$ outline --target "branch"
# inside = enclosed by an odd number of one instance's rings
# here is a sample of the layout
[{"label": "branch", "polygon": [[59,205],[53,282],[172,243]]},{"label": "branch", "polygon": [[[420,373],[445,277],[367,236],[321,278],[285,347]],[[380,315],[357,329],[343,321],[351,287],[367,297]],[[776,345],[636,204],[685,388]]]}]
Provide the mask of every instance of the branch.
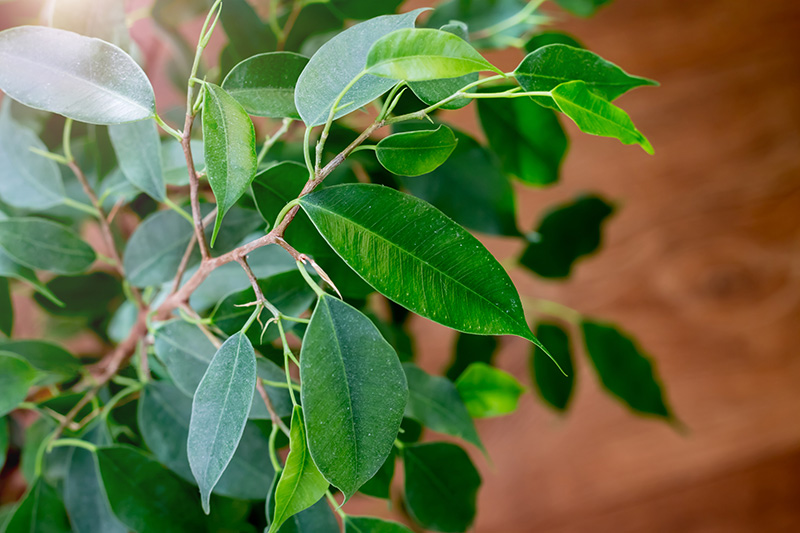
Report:
[{"label": "branch", "polygon": [[182,138],[181,142],[187,166],[189,176],[190,194],[192,217],[194,221],[194,232],[196,241],[200,244],[201,253],[204,260],[208,259],[210,256],[208,245],[205,239],[204,226],[200,210],[199,201],[199,178],[195,169],[190,141],[191,141],[191,132],[194,120],[194,114],[190,105],[187,109]]},{"label": "branch", "polygon": [[256,388],[261,396],[270,415],[271,420],[273,424],[278,426],[288,437],[289,433],[289,430],[277,414],[271,400],[266,391],[260,378],[256,379]]}]

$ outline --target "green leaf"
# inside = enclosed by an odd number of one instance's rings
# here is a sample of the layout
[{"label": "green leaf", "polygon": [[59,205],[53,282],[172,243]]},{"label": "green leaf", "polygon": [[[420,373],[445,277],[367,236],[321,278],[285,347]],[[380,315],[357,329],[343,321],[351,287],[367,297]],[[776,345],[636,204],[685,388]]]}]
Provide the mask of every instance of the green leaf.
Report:
[{"label": "green leaf", "polygon": [[330,187],[303,197],[300,204],[329,243],[350,267],[381,293],[419,315],[460,331],[482,334],[513,334],[536,342],[525,321],[519,297],[508,275],[479,241],[440,212],[421,200],[383,186],[359,184]]},{"label": "green leaf", "polygon": [[[509,179],[501,170],[499,162],[493,154],[471,137],[460,131],[456,131],[458,145],[448,160],[441,166],[426,176],[400,180],[406,189],[414,195],[432,204],[457,223],[479,232],[495,235],[520,236],[516,225],[516,212],[514,192]],[[456,189],[460,194],[452,194]]]},{"label": "green leaf", "polygon": [[376,153],[378,160],[386,169],[395,174],[405,176],[418,176],[432,171],[444,163],[453,152],[456,147],[457,141],[452,131],[447,126],[441,125],[435,130],[425,130],[405,132],[393,134],[383,139],[378,143]]},{"label": "green leaf", "polygon": [[369,19],[383,15],[394,13],[404,0],[384,0],[380,2],[376,2],[369,0],[331,0],[331,7],[344,18],[363,20]]},{"label": "green leaf", "polygon": [[479,362],[491,365],[495,353],[498,347],[498,341],[496,337],[479,335],[463,334],[458,334],[453,361],[452,361],[445,374],[448,379],[455,381],[466,369],[470,364]]},{"label": "green leaf", "polygon": [[348,515],[344,520],[345,529],[345,533],[412,533],[410,529],[403,525],[396,522],[388,521],[373,517],[366,517],[352,516]]},{"label": "green leaf", "polygon": [[0,247],[15,261],[30,268],[46,270],[60,274],[77,274],[89,269],[96,257],[94,250],[70,229],[60,224],[47,220],[36,218],[12,218],[0,221]]},{"label": "green leaf", "polygon": [[[458,379],[455,384],[458,391],[471,417],[476,418],[485,418],[501,416],[514,412],[517,408],[519,398],[525,389],[511,374],[482,363],[472,363]],[[551,363],[552,368],[557,368]]]},{"label": "green leaf", "polygon": [[160,138],[155,123],[150,121],[142,121],[133,123],[108,126],[108,131],[119,165],[125,177],[138,188],[146,193],[158,202],[163,202],[166,196],[166,187],[162,169],[161,148]]},{"label": "green leaf", "polygon": [[0,110],[0,199],[12,206],[22,208],[43,210],[61,203],[66,195],[60,172],[56,162],[33,152],[31,149],[47,152],[47,147],[32,130],[14,121],[8,105],[1,105]]},{"label": "green leaf", "polygon": [[89,319],[106,317],[113,302],[122,296],[122,285],[116,278],[105,272],[92,272],[92,273],[75,276],[58,276],[50,280],[47,284],[48,290],[59,300],[59,304],[55,304],[51,300],[39,295],[34,295],[34,300],[42,307],[50,313],[57,316],[72,316],[85,317]]},{"label": "green leaf", "polygon": [[566,33],[557,31],[544,31],[534,35],[524,44],[524,49],[529,53],[548,45],[555,44],[561,44],[570,46],[576,48],[585,48],[585,46],[574,37]]},{"label": "green leaf", "polygon": [[602,226],[606,219],[613,214],[614,206],[597,196],[583,196],[570,203],[558,206],[548,212],[540,223],[536,231],[528,236],[529,244],[520,258],[520,264],[541,276],[547,278],[565,278],[569,276],[576,261],[582,257],[593,253],[600,247]]},{"label": "green leaf", "polygon": [[81,363],[71,354],[62,347],[46,341],[34,340],[18,340],[0,343],[0,350],[11,353],[24,360],[39,374],[36,380],[37,385],[47,385],[67,380],[77,375],[81,368]]},{"label": "green leaf", "polygon": [[229,72],[222,84],[222,88],[241,104],[250,115],[278,118],[300,118],[294,103],[295,87],[299,77],[309,60],[304,56],[291,52],[273,52],[253,56],[238,64]]},{"label": "green leaf", "polygon": [[[225,0],[222,6],[220,20],[227,36],[235,57],[239,60],[245,59],[260,53],[276,50],[277,41],[269,27],[262,21],[253,7],[247,0]],[[204,6],[204,12],[208,6]]]},{"label": "green leaf", "polygon": [[[280,533],[340,533],[339,525],[333,512],[327,501],[323,498],[307,509],[289,517],[277,531]],[[277,479],[271,488],[266,500],[266,506],[267,524],[270,525],[273,519],[274,511],[275,491],[277,483]]]},{"label": "green leaf", "polygon": [[547,354],[535,347],[532,352],[530,362],[532,378],[541,397],[544,401],[558,411],[565,411],[570,401],[573,392],[575,380],[575,374],[568,334],[559,325],[543,323],[536,328],[536,335],[548,349],[551,355],[558,363],[567,375],[561,373]]},{"label": "green leaf", "polygon": [[9,96],[30,107],[60,114],[78,121],[95,124],[115,124],[152,118],[155,114],[155,101],[153,89],[145,74],[132,58],[116,46],[95,38],[85,37],[72,32],[40,26],[19,26],[0,32],[0,57],[4,66],[0,75],[0,88]]},{"label": "green leaf", "polygon": [[[150,382],[143,391],[138,410],[138,423],[144,442],[159,461],[182,478],[193,483],[194,479],[188,460],[187,443],[192,406],[192,400],[168,382]],[[256,500],[264,498],[274,478],[274,471],[267,452],[268,441],[260,429],[253,422],[246,424],[244,432],[233,457],[213,490],[214,494],[241,499]],[[258,400],[263,406],[263,401],[259,395]]]},{"label": "green leaf", "polygon": [[205,530],[203,517],[192,488],[160,464],[146,455],[142,451],[132,447],[118,445],[98,449],[96,453],[100,474],[112,509],[116,517],[130,529],[139,533],[180,533]]},{"label": "green leaf", "polygon": [[8,420],[4,417],[0,417],[0,469],[1,471],[5,463],[9,444],[9,440]]},{"label": "green leaf", "polygon": [[329,295],[324,295],[319,300],[305,334],[300,361],[303,412],[306,422],[309,449],[316,464],[325,478],[344,493],[347,500],[379,470],[390,453],[399,429],[407,399],[406,380],[396,354],[369,319],[351,306]]},{"label": "green leaf", "polygon": [[634,412],[669,419],[673,418],[668,406],[658,377],[651,360],[636,344],[631,338],[613,325],[585,320],[581,325],[587,353],[603,385],[609,392],[631,408]]},{"label": "green leaf", "polygon": [[390,492],[395,470],[396,454],[394,448],[381,467],[372,478],[359,488],[361,493],[377,498],[389,500],[391,496]]},{"label": "green leaf", "polygon": [[492,71],[502,75],[502,71],[490,63],[466,41],[450,32],[432,29],[405,28],[397,30],[384,36],[373,44],[369,52],[365,69],[372,75],[406,81],[422,81],[458,77],[481,71]]},{"label": "green leaf", "polygon": [[566,10],[578,16],[587,17],[594,15],[599,8],[611,2],[611,0],[555,0],[556,3]]},{"label": "green leaf", "polygon": [[[417,16],[426,9],[418,9],[401,15],[385,15],[355,25],[340,33],[327,42],[314,54],[298,80],[295,95],[296,107],[306,126],[310,127],[326,123],[332,106],[340,94],[363,70],[372,44],[385,35],[402,28],[412,28]],[[334,114],[337,118],[352,112],[377,98],[397,83],[393,80],[368,75],[361,78],[346,94],[340,103],[340,109]]]},{"label": "green leaf", "polygon": [[450,0],[437,6],[435,11],[427,21],[428,27],[438,27],[453,20],[457,20],[465,22],[474,36],[474,45],[481,49],[503,49],[512,46],[517,46],[517,42],[534,27],[536,16],[540,14],[538,10],[533,13],[534,17],[527,17],[519,23],[509,26],[509,20],[517,17],[519,13],[526,9],[527,2],[523,0],[473,0],[469,1],[457,0]]},{"label": "green leaf", "polygon": [[[19,280],[29,285],[40,294],[41,294],[57,305],[62,304],[50,291],[45,285],[39,281],[34,271],[27,267],[23,266],[16,262],[4,251],[0,247],[0,276]],[[0,220],[4,220],[0,216]]]},{"label": "green leaf", "polygon": [[405,363],[403,367],[408,381],[409,399],[405,412],[405,416],[418,421],[431,430],[461,438],[466,441],[485,451],[466,406],[454,384],[446,378],[430,375],[412,363]]},{"label": "green leaf", "polygon": [[219,480],[232,458],[242,436],[252,402],[257,378],[255,355],[252,345],[244,333],[239,332],[228,338],[219,349],[212,360],[194,395],[187,447],[189,463],[200,490],[204,510],[208,515],[210,511],[209,499],[212,490]]},{"label": "green leaf", "polygon": [[329,484],[320,472],[312,459],[308,449],[306,438],[306,431],[301,408],[297,406],[294,410],[292,416],[290,438],[290,451],[286,459],[285,465],[275,491],[275,510],[269,533],[276,533],[288,518],[312,506],[323,497],[328,489]]},{"label": "green leaf", "polygon": [[[161,140],[161,150],[162,174],[165,182],[170,185],[181,186],[185,186],[189,184],[189,178],[185,156],[182,145],[171,137]],[[192,152],[192,157],[195,169],[199,170],[205,168],[203,141],[194,138],[190,144]]]},{"label": "green leaf", "polygon": [[0,331],[8,337],[11,337],[14,323],[14,315],[13,304],[8,279],[4,278],[0,278]]},{"label": "green leaf", "polygon": [[33,385],[37,377],[37,373],[31,365],[11,352],[3,350],[0,345],[0,416],[3,416],[16,408],[20,403],[24,401],[28,393],[29,388]]},{"label": "green leaf", "polygon": [[[497,98],[484,98],[478,100],[477,104],[481,125],[491,148],[501,161],[504,172],[513,175],[525,184],[539,186],[552,184],[558,181],[561,165],[567,152],[568,140],[555,113],[536,104],[533,100],[526,98],[503,99]],[[492,91],[501,91],[511,87],[500,87]]]},{"label": "green leaf", "polygon": [[405,446],[403,450],[405,473],[405,499],[411,516],[423,527],[443,532],[465,532],[473,522],[476,512],[476,496],[481,483],[481,478],[469,457],[463,449],[453,444],[437,442]]},{"label": "green leaf", "polygon": [[71,531],[64,505],[55,489],[48,484],[40,477],[33,483],[25,497],[19,505],[5,528],[3,533],[70,533]]},{"label": "green leaf", "polygon": [[136,287],[158,286],[174,278],[186,249],[193,235],[192,225],[177,212],[170,210],[154,212],[140,223],[128,241],[123,256],[123,265],[128,281]]},{"label": "green leaf", "polygon": [[528,54],[516,69],[514,75],[525,91],[549,91],[566,82],[583,81],[588,89],[605,100],[612,101],[633,88],[659,85],[655,81],[628,74],[618,66],[587,50],[563,44],[551,44],[539,48]]},{"label": "green leaf", "polygon": [[551,95],[561,111],[575,122],[581,131],[590,134],[615,138],[624,144],[639,144],[645,152],[652,155],[654,151],[652,146],[645,136],[637,129],[626,112],[591,92],[583,81],[574,81],[559,85],[551,90]]},{"label": "green leaf", "polygon": [[213,84],[206,83],[203,105],[202,122],[206,168],[208,179],[217,202],[217,214],[211,241],[213,246],[223,218],[227,212],[247,190],[257,171],[257,160],[255,146],[255,132],[253,124],[243,107],[223,89]]}]

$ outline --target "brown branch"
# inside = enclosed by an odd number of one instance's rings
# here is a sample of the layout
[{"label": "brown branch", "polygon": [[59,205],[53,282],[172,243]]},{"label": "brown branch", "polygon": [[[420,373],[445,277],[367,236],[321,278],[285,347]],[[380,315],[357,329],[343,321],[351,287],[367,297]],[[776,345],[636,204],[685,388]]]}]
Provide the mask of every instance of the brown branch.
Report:
[{"label": "brown branch", "polygon": [[[181,260],[172,286],[171,293],[175,293],[180,287],[183,276],[191,258],[194,247],[197,241],[196,234],[193,234]],[[203,225],[209,224],[216,214],[216,208],[203,219]]]},{"label": "brown branch", "polygon": [[287,435],[289,435],[289,430],[283,422],[281,418],[278,416],[273,404],[266,391],[260,378],[256,379],[256,388],[264,401],[267,411],[269,412],[272,423],[276,425]]},{"label": "brown branch", "polygon": [[[209,247],[205,239],[203,219],[202,218],[199,205],[199,178],[194,165],[191,146],[191,132],[194,121],[194,115],[190,105],[187,110],[181,142],[187,166],[189,176],[190,194],[192,217],[194,221],[194,228],[195,238],[200,245],[202,257],[205,260],[210,257]],[[191,103],[191,95],[189,101]]]}]

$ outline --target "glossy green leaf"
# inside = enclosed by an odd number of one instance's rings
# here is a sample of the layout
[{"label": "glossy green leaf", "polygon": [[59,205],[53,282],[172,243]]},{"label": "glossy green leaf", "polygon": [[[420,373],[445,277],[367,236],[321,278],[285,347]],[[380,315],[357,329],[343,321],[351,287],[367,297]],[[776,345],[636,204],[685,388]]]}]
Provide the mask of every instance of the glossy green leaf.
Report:
[{"label": "glossy green leaf", "polygon": [[14,323],[14,312],[9,283],[8,279],[4,278],[0,278],[0,332],[1,332],[8,337],[11,337]]},{"label": "glossy green leaf", "polygon": [[412,363],[405,363],[403,367],[408,381],[409,399],[404,415],[415,420],[434,431],[461,438],[485,451],[466,406],[454,384],[446,378],[430,375]]},{"label": "glossy green leaf", "polygon": [[12,218],[0,221],[0,247],[15,261],[30,268],[50,271],[59,274],[78,274],[88,269],[96,258],[95,251],[70,229],[60,224],[47,220],[36,218]]},{"label": "glossy green leaf", "polygon": [[204,143],[204,154],[208,179],[217,202],[217,214],[211,241],[213,247],[223,218],[227,212],[247,190],[256,173],[257,167],[254,126],[246,111],[234,98],[221,88],[206,82],[202,116],[202,124]]},{"label": "glossy green leaf", "polygon": [[[333,512],[326,499],[322,498],[313,505],[307,509],[289,517],[277,531],[279,533],[340,533],[340,527]],[[267,524],[270,525],[272,521],[274,513],[275,490],[277,484],[277,480],[272,487],[266,500],[266,506]]]},{"label": "glossy green leaf", "polygon": [[33,298],[38,304],[50,313],[57,316],[85,317],[89,319],[96,318],[102,318],[108,315],[111,304],[122,296],[122,286],[118,279],[105,272],[92,272],[92,273],[75,276],[58,276],[47,282],[47,289],[59,300],[60,305],[54,303],[49,299],[37,294]]},{"label": "glossy green leaf", "polygon": [[161,142],[155,123],[150,121],[141,121],[133,123],[108,126],[108,131],[119,165],[125,177],[139,189],[143,191],[157,201],[163,202],[166,195],[166,187],[162,169],[161,148]]},{"label": "glossy green leaf", "polygon": [[30,364],[12,352],[4,351],[0,345],[0,416],[3,416],[17,407],[20,403],[24,401],[28,393],[29,388],[33,385],[37,377],[37,373]]},{"label": "glossy green leaf", "polygon": [[46,341],[36,340],[16,340],[0,344],[0,350],[11,353],[24,360],[38,373],[36,384],[41,385],[46,385],[67,380],[77,375],[81,369],[81,362],[62,347]]},{"label": "glossy green leaf", "polygon": [[366,70],[372,75],[406,81],[421,81],[464,76],[475,72],[492,71],[502,75],[502,71],[490,63],[466,41],[450,32],[424,28],[407,28],[397,30],[376,41],[371,48],[367,57]]},{"label": "glossy green leaf", "polygon": [[405,499],[411,516],[423,527],[443,532],[465,532],[473,522],[476,512],[476,496],[481,483],[481,478],[466,452],[454,444],[437,442],[411,445],[406,446],[403,450],[405,474]]},{"label": "glossy green leaf", "polygon": [[[323,124],[327,121],[332,106],[340,94],[363,70],[372,44],[385,35],[402,28],[413,28],[415,20],[424,9],[418,9],[401,15],[385,15],[355,25],[340,33],[326,43],[314,54],[298,80],[295,95],[295,102],[297,109],[305,124],[310,127]],[[361,78],[346,94],[340,103],[340,109],[335,113],[336,118],[352,112],[377,98],[397,83],[393,80],[368,75]]]},{"label": "glossy green leaf", "polygon": [[269,532],[276,533],[288,518],[312,506],[323,497],[328,489],[329,484],[320,472],[312,459],[307,446],[306,432],[301,408],[296,406],[292,415],[290,438],[290,451],[286,459],[285,465],[275,491],[275,509]]},{"label": "glossy green leaf", "polygon": [[567,375],[563,375],[555,366],[548,356],[539,349],[534,347],[531,356],[530,363],[533,381],[542,399],[548,404],[558,411],[565,411],[572,396],[575,380],[575,374],[572,354],[568,333],[559,326],[554,324],[542,323],[536,328],[536,334]]},{"label": "glossy green leaf", "polygon": [[389,500],[391,496],[391,484],[394,477],[396,456],[394,448],[384,463],[374,476],[360,487],[359,491],[364,494],[374,497]]},{"label": "glossy green leaf", "polygon": [[[509,179],[502,171],[495,155],[478,143],[475,139],[460,131],[456,131],[458,143],[453,153],[447,161],[428,175],[409,179],[401,179],[402,185],[414,195],[430,203],[456,222],[470,229],[484,233],[495,235],[518,236],[519,232],[516,226],[516,212],[514,192]],[[460,194],[452,194],[457,189]]]},{"label": "glossy green leaf", "polygon": [[570,46],[576,48],[585,48],[585,46],[574,37],[566,33],[557,31],[544,31],[534,35],[524,44],[524,49],[529,53],[548,45],[555,44],[561,44]]},{"label": "glossy green leaf", "polygon": [[[142,393],[138,410],[138,425],[145,443],[159,461],[188,482],[194,482],[187,454],[187,442],[193,401],[169,382],[150,382]],[[248,423],[233,457],[213,490],[214,494],[241,499],[254,500],[263,499],[274,478],[274,472],[267,452],[268,440],[261,430],[252,423]],[[259,395],[258,401],[264,404]]]},{"label": "glossy green leaf", "polygon": [[291,52],[272,52],[257,55],[249,58],[235,66],[228,74],[222,84],[222,88],[241,104],[250,115],[278,118],[300,118],[294,103],[295,87],[299,77],[309,60],[304,56]]},{"label": "glossy green leaf", "polygon": [[4,417],[0,417],[0,469],[1,471],[5,463],[9,444],[9,440],[8,420]]},{"label": "glossy green leaf", "polygon": [[[567,151],[568,141],[559,121],[554,112],[536,104],[533,100],[526,98],[500,99],[483,98],[478,100],[477,104],[481,125],[492,150],[500,159],[504,172],[513,175],[525,184],[539,186],[552,184],[558,181],[561,166]],[[509,87],[504,87],[496,90],[503,90]]]},{"label": "glossy green leaf", "polygon": [[609,392],[631,408],[635,412],[667,419],[672,418],[659,378],[651,360],[629,336],[613,325],[585,320],[581,325],[587,353],[603,385]]},{"label": "glossy green leaf", "polygon": [[597,196],[583,196],[570,203],[558,206],[548,212],[539,224],[535,232],[528,236],[529,244],[520,258],[520,264],[545,278],[564,278],[569,276],[577,260],[596,251],[600,247],[602,237],[601,230],[606,219],[613,214],[614,206]]},{"label": "glossy green leaf", "polygon": [[[471,417],[476,418],[484,418],[502,416],[514,412],[517,408],[519,398],[524,391],[524,387],[510,374],[482,363],[472,363],[458,379],[455,385]],[[551,366],[556,367],[550,362]]]},{"label": "glossy green leaf", "polygon": [[112,509],[116,517],[130,529],[139,533],[184,533],[188,531],[201,531],[205,530],[203,516],[192,487],[182,481],[163,466],[136,448],[118,445],[98,449],[96,453],[100,474]]},{"label": "glossy green leaf", "polygon": [[432,171],[444,163],[456,147],[457,141],[452,131],[447,126],[441,125],[435,130],[425,130],[396,133],[383,139],[378,143],[376,153],[379,162],[388,170],[394,174],[405,176],[418,176]]},{"label": "glossy green leaf", "polygon": [[572,13],[584,17],[588,17],[594,15],[598,9],[611,2],[611,0],[555,0],[555,2],[563,8]]},{"label": "glossy green leaf", "polygon": [[583,81],[587,89],[610,102],[635,87],[659,85],[655,81],[628,74],[616,65],[587,50],[563,44],[551,44],[537,49],[527,55],[516,69],[514,75],[525,91],[549,91],[566,82]]},{"label": "glossy green leaf", "polygon": [[193,233],[192,225],[177,212],[169,210],[155,212],[140,223],[128,241],[123,256],[123,265],[128,281],[136,287],[158,286],[174,278]]},{"label": "glossy green leaf", "polygon": [[411,533],[411,530],[405,526],[396,522],[388,521],[373,517],[348,516],[344,519],[345,533]]},{"label": "glossy green leaf", "polygon": [[56,162],[34,153],[31,149],[47,152],[47,147],[32,130],[18,123],[13,119],[8,105],[1,105],[0,110],[0,199],[11,206],[30,209],[44,209],[60,204],[66,195],[60,172]]},{"label": "glossy green leaf", "polygon": [[[483,334],[513,334],[536,342],[525,321],[519,297],[508,275],[479,241],[440,212],[421,200],[382,186],[358,184],[330,187],[303,197],[300,204],[332,247],[361,276],[381,293],[419,315],[460,331]],[[398,271],[408,274],[398,278]]]},{"label": "glossy green leaf", "polygon": [[300,359],[300,376],[302,384],[302,401],[311,455],[325,478],[344,493],[348,499],[378,471],[391,451],[399,429],[408,394],[406,380],[396,354],[369,319],[351,306],[326,294],[319,300],[305,334]]},{"label": "glossy green leaf", "polygon": [[5,528],[3,533],[71,533],[71,529],[64,506],[56,490],[43,479],[39,478],[33,483],[25,497],[19,505]]},{"label": "glossy green leaf", "polygon": [[153,89],[144,72],[129,55],[110,43],[63,30],[39,26],[19,26],[0,32],[0,59],[4,67],[0,73],[0,88],[9,96],[30,107],[60,114],[81,122],[96,124],[114,124],[135,121],[153,117],[155,113],[155,101]]},{"label": "glossy green leaf", "polygon": [[466,369],[470,364],[479,362],[491,365],[493,359],[498,347],[498,338],[491,336],[463,334],[458,334],[453,359],[445,374],[448,379],[455,381]]},{"label": "glossy green leaf", "polygon": [[559,85],[551,91],[552,98],[562,112],[575,122],[582,132],[590,134],[615,138],[624,144],[639,144],[647,154],[654,154],[653,147],[647,139],[635,126],[626,112],[591,92],[583,81],[574,81]]},{"label": "glossy green leaf", "polygon": [[256,362],[253,347],[246,335],[240,332],[229,337],[218,350],[210,364],[194,395],[187,447],[189,463],[200,490],[204,510],[207,515],[210,511],[210,494],[230,462],[242,437],[252,402],[256,383]]}]

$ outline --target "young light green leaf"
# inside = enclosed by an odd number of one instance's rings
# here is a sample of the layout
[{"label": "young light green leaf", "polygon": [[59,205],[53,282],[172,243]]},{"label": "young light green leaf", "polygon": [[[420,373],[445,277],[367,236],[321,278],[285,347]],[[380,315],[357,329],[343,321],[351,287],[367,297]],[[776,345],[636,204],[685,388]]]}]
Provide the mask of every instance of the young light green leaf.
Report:
[{"label": "young light green leaf", "polygon": [[418,421],[427,427],[435,431],[461,438],[468,442],[485,451],[466,406],[454,384],[446,378],[430,375],[412,363],[405,363],[403,367],[408,381],[409,393],[409,399],[405,412],[405,416]]},{"label": "young light green leaf", "polygon": [[369,52],[365,69],[372,75],[399,80],[412,81],[422,81],[446,78],[454,78],[481,71],[493,71],[502,75],[502,71],[490,63],[466,41],[450,32],[432,29],[407,28],[397,30],[383,37],[374,43]]},{"label": "young light green leaf", "polygon": [[[401,15],[385,15],[355,25],[340,33],[323,45],[312,57],[298,80],[295,95],[296,107],[306,126],[310,127],[326,123],[332,106],[340,94],[363,70],[372,44],[385,35],[402,28],[413,28],[415,19],[426,9],[418,9]],[[341,117],[373,101],[397,83],[393,80],[368,75],[361,78],[346,94],[340,103],[340,110],[336,111],[335,118]]]},{"label": "young light green leaf", "polygon": [[388,170],[394,174],[405,176],[418,176],[432,171],[444,163],[456,148],[457,141],[452,131],[447,126],[441,125],[436,129],[405,132],[393,134],[383,139],[378,143],[376,153],[379,162]]},{"label": "young light green leaf", "polygon": [[671,420],[672,414],[667,404],[658,376],[650,359],[634,342],[631,338],[613,325],[586,320],[581,325],[587,353],[603,385],[608,391],[630,407],[635,412]]},{"label": "young light green leaf", "polygon": [[348,499],[379,470],[390,453],[399,429],[408,395],[406,380],[396,354],[369,319],[351,306],[333,297],[326,295],[320,298],[304,337],[300,360],[303,412],[306,422],[309,449],[316,465],[327,480],[342,491]]},{"label": "young light green leaf", "polygon": [[157,211],[146,218],[136,229],[126,245],[123,256],[123,263],[128,281],[136,287],[158,286],[174,278],[184,253],[193,234],[192,225],[177,212],[170,210]]},{"label": "young light green leaf", "polygon": [[4,65],[0,77],[0,88],[9,96],[30,107],[60,114],[78,121],[96,124],[116,124],[152,118],[155,114],[155,99],[153,89],[144,72],[130,56],[117,47],[99,39],[82,36],[69,31],[40,26],[19,26],[0,32],[0,61]]},{"label": "young light green leaf", "polygon": [[96,258],[94,250],[69,228],[60,224],[47,220],[36,218],[12,218],[0,221],[0,247],[15,261],[30,268],[50,271],[55,273],[68,275],[81,273],[89,268]]},{"label": "young light green leaf", "polygon": [[38,478],[32,485],[25,497],[19,505],[5,528],[3,533],[28,533],[32,532],[55,533],[71,533],[71,529],[64,506],[56,490],[52,487],[42,478]]},{"label": "young light green leaf", "polygon": [[328,489],[329,484],[320,472],[312,459],[307,446],[306,432],[301,408],[296,406],[292,415],[290,438],[290,451],[286,459],[285,465],[275,491],[275,507],[274,514],[268,533],[276,533],[288,518],[312,506],[323,497]]},{"label": "young light green leaf", "polygon": [[138,188],[146,193],[156,201],[163,202],[166,195],[166,187],[162,169],[161,146],[159,135],[154,122],[150,121],[141,121],[133,123],[108,126],[108,131],[119,165],[126,178]]},{"label": "young light green leaf", "polygon": [[61,203],[66,194],[59,169],[55,161],[34,153],[31,149],[47,152],[47,147],[32,130],[14,121],[8,105],[5,101],[0,108],[0,199],[14,207],[43,210]]},{"label": "young light green leaf", "polygon": [[194,395],[187,447],[189,464],[200,489],[203,508],[207,515],[210,511],[210,494],[230,462],[242,437],[253,397],[256,383],[256,365],[254,348],[244,333],[240,332],[228,338],[219,349],[212,360]]},{"label": "young light green leaf", "polygon": [[0,416],[3,416],[17,407],[26,397],[29,389],[34,383],[38,374],[30,364],[12,352],[4,351],[0,345]]},{"label": "young light green leaf", "polygon": [[431,443],[408,445],[403,450],[405,473],[405,498],[411,516],[424,528],[444,532],[465,532],[473,522],[476,512],[476,496],[481,483],[481,477],[467,454],[462,448],[450,443],[435,442]]},{"label": "young light green leaf", "polygon": [[190,486],[178,478],[163,466],[136,448],[122,445],[99,448],[96,453],[100,473],[110,504],[115,516],[130,529],[139,533],[184,533],[188,531],[202,531],[206,529],[202,513]]},{"label": "young light green leaf", "polygon": [[652,155],[654,151],[652,146],[645,136],[637,129],[626,112],[591,92],[583,81],[574,81],[560,84],[551,91],[552,98],[563,113],[573,120],[584,133],[615,138],[624,144],[639,144],[645,152]]},{"label": "young light green leaf", "polygon": [[257,160],[255,146],[255,133],[253,123],[242,106],[223,89],[213,84],[206,83],[203,106],[202,119],[205,159],[208,179],[217,202],[217,214],[211,241],[213,246],[223,218],[227,212],[247,190],[257,171]]},{"label": "young light green leaf", "polygon": [[345,533],[412,533],[410,529],[403,525],[396,522],[388,521],[373,517],[369,517],[351,516],[349,515],[344,518]]},{"label": "young light green leaf", "polygon": [[626,92],[636,87],[659,85],[655,81],[628,74],[618,66],[587,50],[563,44],[551,44],[539,48],[528,54],[516,69],[514,75],[525,91],[549,91],[563,83],[575,81],[583,81],[589,90],[607,100],[612,101]]},{"label": "young light green leaf", "polygon": [[[506,272],[477,239],[427,203],[389,188],[375,185],[356,184],[330,187],[304,196],[299,202],[322,235],[347,264],[382,294],[421,316],[463,332],[494,335],[511,334],[536,342],[526,323],[518,294]],[[398,272],[408,273],[399,277]]]},{"label": "young light green leaf", "polygon": [[9,279],[0,277],[0,332],[1,332],[8,337],[11,337],[14,323],[14,316],[13,303],[11,297]]},{"label": "young light green leaf", "polygon": [[599,248],[602,236],[601,232],[604,222],[613,214],[614,208],[612,204],[596,196],[583,196],[570,203],[558,206],[548,212],[540,223],[536,231],[528,236],[529,244],[520,258],[520,264],[541,276],[547,278],[565,278],[569,276],[575,263],[582,257],[593,253]]},{"label": "young light green leaf", "polygon": [[295,87],[299,77],[309,60],[304,56],[291,52],[272,52],[253,56],[236,65],[228,74],[222,84],[222,88],[241,104],[250,115],[278,118],[300,118],[294,102]]},{"label": "young light green leaf", "polygon": [[599,8],[611,2],[611,0],[554,0],[557,4],[566,10],[576,15],[583,17],[588,17],[594,15]]},{"label": "young light green leaf", "polygon": [[467,367],[473,363],[483,363],[491,365],[495,353],[498,347],[498,341],[496,337],[479,335],[463,334],[458,334],[453,359],[445,374],[448,379],[455,382],[458,377],[465,371]]},{"label": "young light green leaf", "polygon": [[[328,504],[326,499],[322,498],[313,505],[307,509],[289,517],[277,531],[277,533],[341,533],[340,528],[332,509]],[[266,501],[266,506],[267,526],[271,525],[273,519],[274,513],[275,492],[278,479],[270,489]]]},{"label": "young light green leaf", "polygon": [[44,385],[61,382],[76,376],[81,371],[81,363],[70,353],[60,346],[47,341],[33,340],[16,340],[0,344],[0,350],[12,353],[27,362],[38,374],[35,384]]},{"label": "young light green leaf", "polygon": [[558,325],[546,323],[538,324],[536,331],[537,337],[547,346],[551,356],[555,359],[567,375],[563,375],[555,366],[550,358],[535,346],[531,354],[530,365],[532,379],[542,399],[548,404],[558,411],[565,411],[571,398],[575,381],[575,375],[568,333]]},{"label": "young light green leaf", "polygon": [[[482,363],[472,363],[458,379],[455,385],[471,417],[476,418],[485,418],[505,415],[515,411],[520,397],[524,391],[524,387],[510,374]],[[552,368],[557,368],[551,363]]]}]

